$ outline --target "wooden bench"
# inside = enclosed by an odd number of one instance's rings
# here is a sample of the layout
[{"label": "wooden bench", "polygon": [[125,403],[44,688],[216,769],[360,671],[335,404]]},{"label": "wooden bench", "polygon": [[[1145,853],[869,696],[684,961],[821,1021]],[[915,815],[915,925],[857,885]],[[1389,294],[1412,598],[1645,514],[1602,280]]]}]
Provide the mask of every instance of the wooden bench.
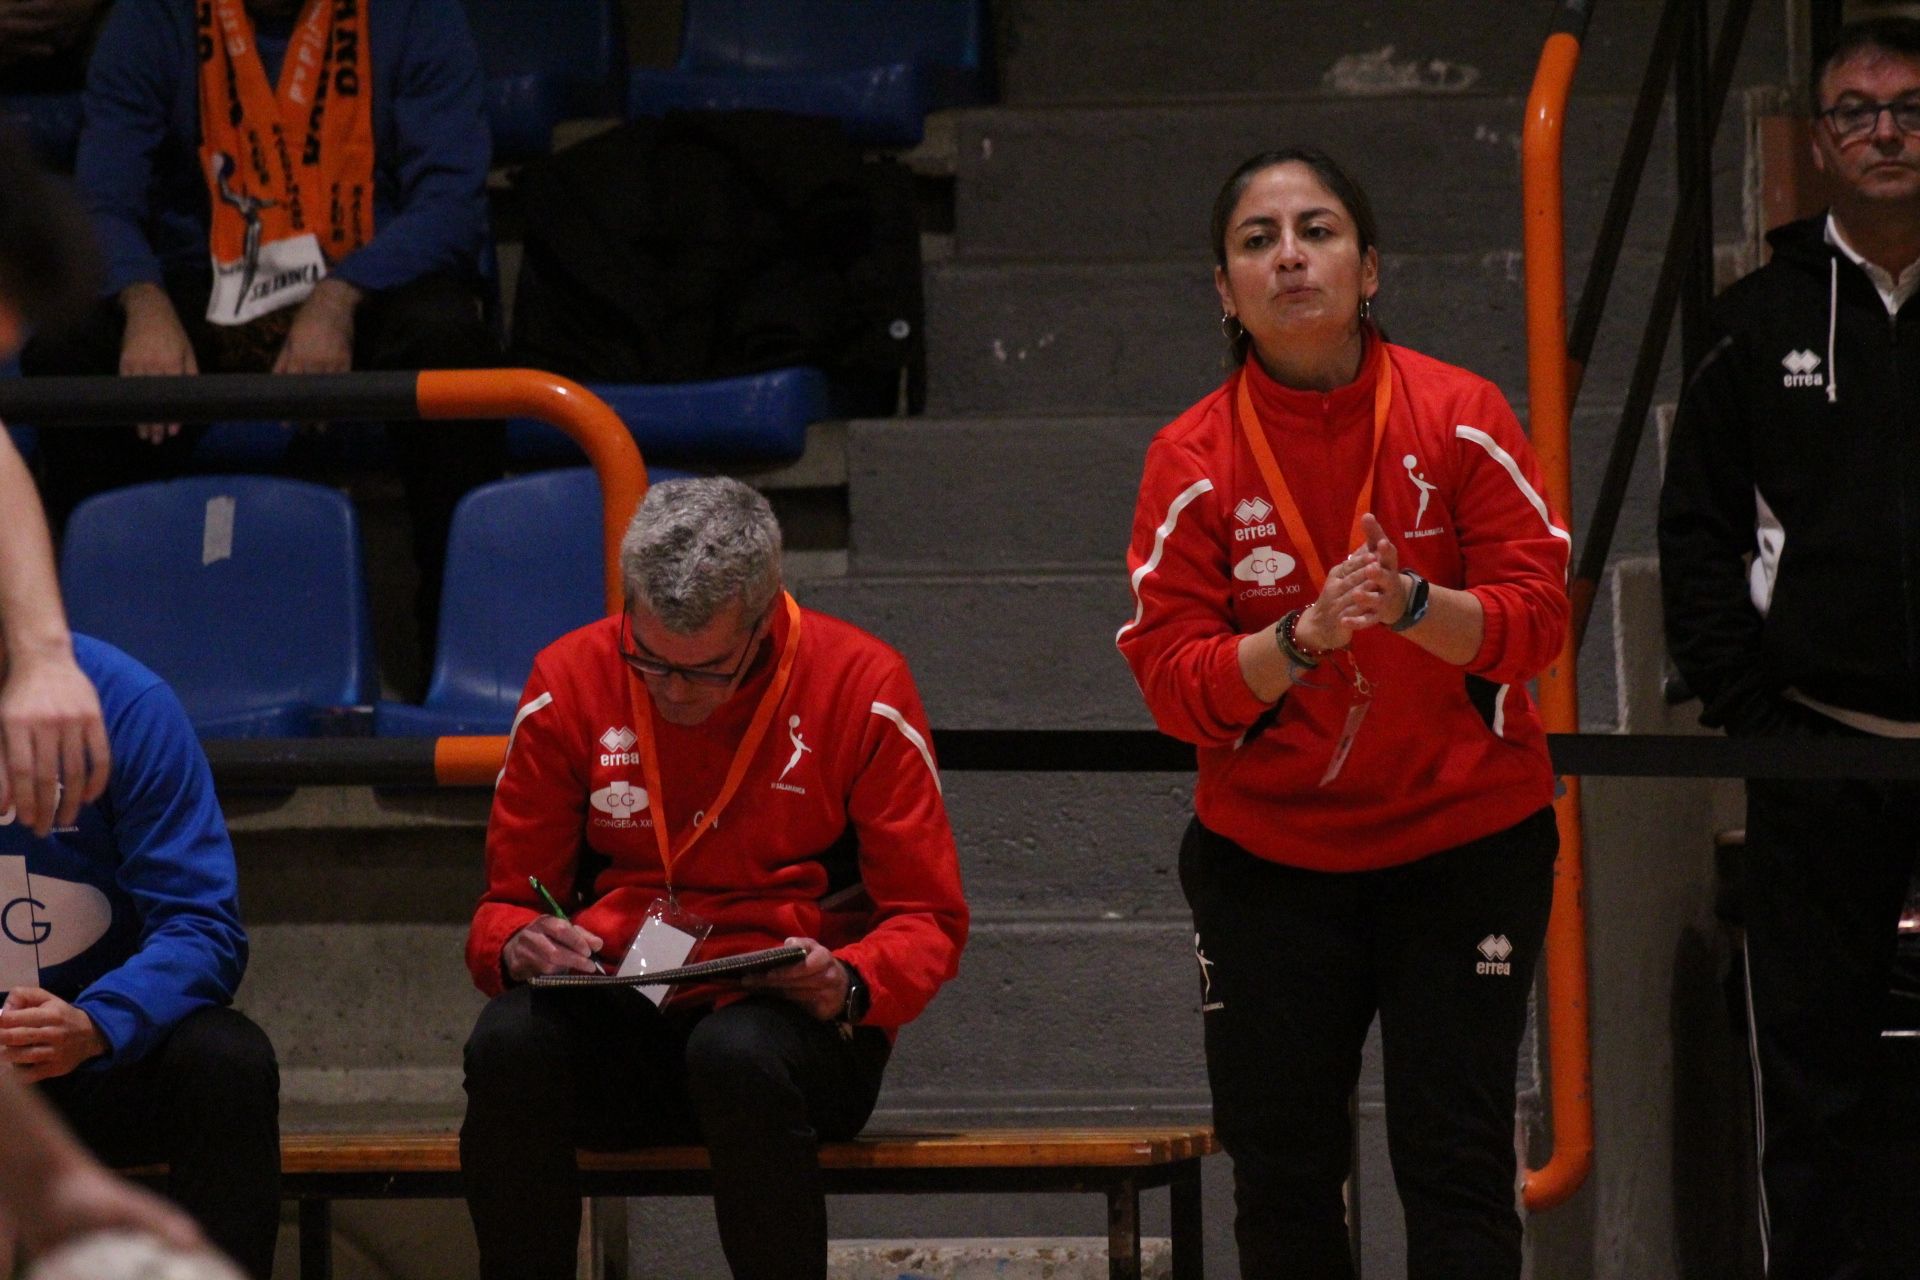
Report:
[{"label": "wooden bench", "polygon": [[[1170,1194],[1172,1271],[1175,1280],[1202,1280],[1203,1258],[1200,1160],[1218,1149],[1210,1128],[1178,1127],[1031,1129],[883,1133],[821,1146],[821,1164],[829,1193],[1100,1192],[1108,1202],[1109,1280],[1137,1280],[1141,1275],[1140,1191],[1165,1186]],[[449,1132],[289,1133],[282,1138],[283,1194],[299,1203],[300,1280],[331,1280],[331,1202],[344,1199],[461,1197],[457,1136]],[[663,1147],[620,1153],[580,1152],[585,1196],[711,1195],[707,1153],[703,1147]],[[151,1178],[160,1169],[128,1170]]]}]

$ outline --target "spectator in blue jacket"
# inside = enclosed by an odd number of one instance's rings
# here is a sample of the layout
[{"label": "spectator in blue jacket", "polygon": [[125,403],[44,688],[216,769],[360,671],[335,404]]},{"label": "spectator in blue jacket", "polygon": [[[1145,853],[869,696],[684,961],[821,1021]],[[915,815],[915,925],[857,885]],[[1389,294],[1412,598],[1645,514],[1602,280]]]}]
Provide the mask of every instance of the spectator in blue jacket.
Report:
[{"label": "spectator in blue jacket", "polygon": [[[84,325],[30,342],[21,360],[27,374],[180,375],[204,371],[300,373],[490,367],[501,362],[496,335],[484,317],[479,266],[488,235],[485,188],[490,153],[479,58],[460,0],[119,0],[106,21],[90,63],[76,176],[107,258],[104,295]],[[388,435],[412,511],[423,636],[432,636],[448,522],[459,496],[503,470],[503,432],[496,422],[396,426]],[[184,470],[198,433],[175,424],[147,424],[124,432],[48,432],[42,443],[44,493],[56,524],[88,493]],[[202,29],[239,37],[207,42],[230,55],[206,60],[225,77],[214,83],[197,52]],[[203,121],[202,101],[230,102],[230,109]],[[229,304],[237,291],[255,298],[245,311]],[[274,238],[289,219],[306,235]],[[245,270],[233,269],[243,233]],[[362,180],[348,186],[336,179],[341,170]]]},{"label": "spectator in blue jacket", "polygon": [[199,1221],[209,1238],[258,1278],[270,1275],[279,1214],[278,1070],[268,1037],[229,1004],[247,963],[247,940],[238,915],[236,863],[203,753],[178,700],[157,676],[104,642],[76,634],[74,656],[100,695],[115,765],[105,796],[81,807],[75,822],[38,837],[8,811],[0,812],[0,1043],[0,1062],[20,1081],[33,1083],[98,1157],[109,1164],[168,1163],[167,1193]]}]

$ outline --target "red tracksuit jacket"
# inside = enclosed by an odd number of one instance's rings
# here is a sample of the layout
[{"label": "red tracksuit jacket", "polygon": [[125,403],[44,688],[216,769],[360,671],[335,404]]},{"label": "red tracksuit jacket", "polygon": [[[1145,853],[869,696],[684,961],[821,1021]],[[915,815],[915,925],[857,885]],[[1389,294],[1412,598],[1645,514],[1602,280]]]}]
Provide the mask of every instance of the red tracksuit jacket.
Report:
[{"label": "red tracksuit jacket", "polygon": [[[715,925],[695,960],[777,945],[790,936],[814,936],[858,968],[872,991],[867,1023],[893,1029],[915,1018],[957,967],[969,920],[924,713],[904,659],[878,639],[838,619],[806,610],[790,684],[734,798],[705,836],[674,863],[680,906]],[[487,837],[487,885],[471,925],[466,957],[475,983],[490,996],[503,990],[499,953],[508,938],[543,910],[526,879],[534,874],[617,955],[633,937],[649,904],[666,893],[653,824],[658,810],[645,791],[616,617],[574,631],[538,654],[520,707],[492,808]],[[704,724],[686,729],[654,717],[670,833],[676,850],[716,795],[788,634],[785,612],[776,608],[771,640],[739,691]],[[738,987],[690,991],[674,1001],[725,998]]]},{"label": "red tracksuit jacket", "polygon": [[[1253,361],[1158,434],[1147,455],[1128,560],[1137,608],[1116,638],[1162,731],[1199,747],[1196,813],[1202,824],[1262,857],[1315,870],[1361,870],[1401,864],[1505,829],[1551,802],[1553,781],[1542,728],[1525,687],[1559,652],[1568,611],[1565,583],[1570,545],[1563,518],[1547,509],[1539,470],[1517,421],[1496,387],[1475,374],[1378,341],[1370,332],[1360,374],[1352,384],[1326,394],[1282,388]],[[1236,417],[1238,379],[1246,376],[1268,438],[1324,564],[1332,566],[1353,549],[1347,542],[1373,436],[1375,375],[1390,350],[1393,398],[1376,464],[1372,508],[1407,567],[1440,586],[1470,589],[1485,609],[1484,643],[1464,670],[1428,654],[1403,636],[1376,627],[1356,635],[1351,654],[1376,689],[1342,772],[1320,787],[1355,695],[1324,663],[1310,678],[1328,687],[1294,686],[1275,708],[1256,700],[1238,669],[1238,639],[1315,598]]]}]

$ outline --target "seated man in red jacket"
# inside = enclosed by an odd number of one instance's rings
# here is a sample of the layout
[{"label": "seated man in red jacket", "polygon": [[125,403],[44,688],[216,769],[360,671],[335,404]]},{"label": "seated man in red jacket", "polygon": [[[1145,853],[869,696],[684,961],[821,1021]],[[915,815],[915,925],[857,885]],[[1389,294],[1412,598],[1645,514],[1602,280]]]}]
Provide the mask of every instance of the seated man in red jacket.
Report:
[{"label": "seated man in red jacket", "polygon": [[[485,1279],[573,1277],[580,1196],[574,1150],[700,1141],[711,1151],[720,1239],[736,1278],[825,1277],[828,1228],[815,1146],[857,1133],[872,1111],[893,1037],[956,971],[969,920],[921,703],[903,658],[870,634],[800,607],[781,590],[780,529],[763,497],[732,479],[662,483],[650,491],[622,541],[626,610],[565,636],[536,657],[496,792],[487,838],[487,887],[472,923],[466,957],[477,985],[491,997],[465,1049],[467,1108],[460,1153]],[[535,975],[666,965],[786,944],[804,947],[804,960],[749,978],[684,989],[529,987]],[[572,919],[548,911],[544,887]]]}]

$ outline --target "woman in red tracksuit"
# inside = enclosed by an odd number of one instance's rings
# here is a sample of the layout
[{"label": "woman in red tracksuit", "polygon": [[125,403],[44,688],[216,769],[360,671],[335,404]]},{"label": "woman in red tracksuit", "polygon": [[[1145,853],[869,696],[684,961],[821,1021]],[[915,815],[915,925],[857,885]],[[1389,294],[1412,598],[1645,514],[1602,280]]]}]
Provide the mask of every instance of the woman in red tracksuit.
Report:
[{"label": "woman in red tracksuit", "polygon": [[1532,971],[1545,933],[1557,843],[1546,740],[1525,686],[1558,653],[1566,620],[1567,534],[1510,407],[1486,379],[1386,342],[1368,318],[1379,278],[1374,222],[1363,192],[1322,152],[1304,148],[1256,155],[1229,177],[1213,208],[1214,273],[1236,368],[1224,384],[1159,432],[1147,456],[1128,559],[1136,609],[1116,638],[1161,729],[1198,747],[1197,813],[1181,849],[1181,880],[1194,915],[1215,1123],[1233,1162],[1243,1276],[1346,1277],[1353,1273],[1341,1189],[1351,1161],[1349,1106],[1370,1021],[1381,1017],[1390,1155],[1407,1222],[1410,1278],[1517,1279],[1522,1231],[1515,1205],[1515,1065]]}]

